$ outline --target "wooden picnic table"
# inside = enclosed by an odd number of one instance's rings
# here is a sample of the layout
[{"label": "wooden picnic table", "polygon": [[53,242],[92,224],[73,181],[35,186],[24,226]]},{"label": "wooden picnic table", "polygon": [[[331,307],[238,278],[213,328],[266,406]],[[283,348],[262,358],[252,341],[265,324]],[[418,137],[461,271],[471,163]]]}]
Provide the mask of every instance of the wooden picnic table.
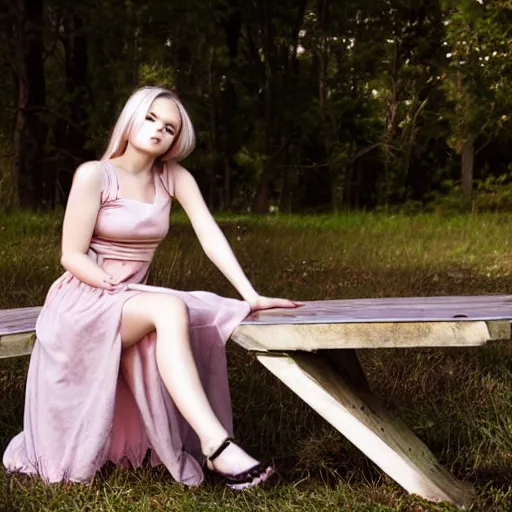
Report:
[{"label": "wooden picnic table", "polygon": [[[448,501],[460,506],[468,506],[472,500],[472,486],[457,479],[441,466],[427,447],[410,429],[388,411],[371,391],[357,355],[357,349],[481,346],[492,340],[511,340],[512,295],[492,295],[488,296],[460,296],[309,301],[299,309],[279,309],[257,312],[247,317],[231,336],[234,341],[254,354],[261,363],[345,436],[386,473],[409,492],[433,501]],[[30,353],[36,320],[41,307],[0,310],[0,357],[11,357]]]}]

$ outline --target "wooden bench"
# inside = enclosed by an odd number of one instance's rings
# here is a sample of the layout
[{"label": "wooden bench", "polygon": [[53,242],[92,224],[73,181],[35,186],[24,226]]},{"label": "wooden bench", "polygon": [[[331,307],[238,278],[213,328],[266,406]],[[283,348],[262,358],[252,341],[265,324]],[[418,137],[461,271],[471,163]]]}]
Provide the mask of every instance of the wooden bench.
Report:
[{"label": "wooden bench", "polygon": [[[427,447],[409,428],[387,411],[371,391],[357,356],[357,349],[432,347],[463,347],[480,346],[491,340],[511,339],[512,295],[491,296],[471,296],[415,298],[363,299],[307,302],[304,307],[294,310],[270,310],[252,314],[233,333],[232,339],[247,350],[254,352],[261,363],[352,442],[387,474],[408,491],[433,501],[448,501],[460,506],[468,506],[472,500],[472,486],[458,480],[440,465]],[[35,323],[40,310],[36,307],[0,311],[0,358],[29,354],[34,340]]]}]

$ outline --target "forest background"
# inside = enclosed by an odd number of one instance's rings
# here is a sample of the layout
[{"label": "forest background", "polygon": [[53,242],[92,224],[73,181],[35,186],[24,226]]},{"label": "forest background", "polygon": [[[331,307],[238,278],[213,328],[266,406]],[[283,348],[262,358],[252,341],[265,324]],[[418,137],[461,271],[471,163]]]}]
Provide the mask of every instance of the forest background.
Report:
[{"label": "forest background", "polygon": [[54,0],[21,0],[6,3],[0,23],[0,209],[55,209],[65,204],[74,170],[81,162],[101,156],[118,113],[132,90],[142,85],[162,85],[177,91],[191,115],[198,135],[198,150],[183,163],[194,173],[212,210],[239,213],[296,212],[307,213],[399,209],[408,213],[436,209],[510,210],[512,206],[512,59],[512,1],[392,0],[281,0],[184,0],[140,2],[129,0],[80,1]]}]

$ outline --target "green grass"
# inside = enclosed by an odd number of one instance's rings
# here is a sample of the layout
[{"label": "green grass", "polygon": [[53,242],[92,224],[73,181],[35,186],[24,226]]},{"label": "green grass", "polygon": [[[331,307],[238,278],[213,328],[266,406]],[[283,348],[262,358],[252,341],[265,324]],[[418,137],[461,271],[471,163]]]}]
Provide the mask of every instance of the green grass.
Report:
[{"label": "green grass", "polygon": [[[0,473],[0,511],[200,511],[316,511],[337,510],[366,511],[398,511],[456,510],[447,504],[434,505],[407,494],[243,350],[231,343],[228,352],[237,438],[259,457],[273,458],[279,471],[272,485],[246,493],[230,493],[211,475],[202,488],[188,489],[174,482],[164,469],[115,470],[98,476],[92,485],[43,485],[39,480]],[[249,277],[261,293],[306,300],[340,298],[491,293],[509,293],[512,289],[512,215],[453,216],[393,216],[353,214],[330,217],[277,216],[273,217],[217,217]],[[459,477],[476,484],[475,511],[498,511],[512,509],[512,347],[502,343],[482,348],[362,351],[360,355],[375,393],[425,441],[440,461]],[[51,282],[59,275],[60,215],[15,214],[0,218],[0,308],[40,305]],[[231,297],[237,294],[203,254],[186,219],[179,211],[173,218],[170,234],[156,255],[151,282],[180,289],[205,289]],[[27,359],[0,361],[0,452],[22,427],[24,383]]]}]

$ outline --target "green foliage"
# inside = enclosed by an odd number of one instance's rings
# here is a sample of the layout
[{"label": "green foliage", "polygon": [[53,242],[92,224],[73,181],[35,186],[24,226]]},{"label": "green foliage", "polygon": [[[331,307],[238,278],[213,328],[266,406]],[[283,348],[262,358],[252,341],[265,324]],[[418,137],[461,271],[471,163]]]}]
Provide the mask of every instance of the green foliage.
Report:
[{"label": "green foliage", "polygon": [[445,112],[451,121],[452,133],[448,140],[449,144],[460,153],[463,140],[474,140],[483,133],[492,137],[503,128],[503,115],[509,111],[512,105],[510,98],[510,82],[504,78],[510,67],[509,51],[512,43],[512,34],[509,27],[512,14],[511,8],[492,2],[484,5],[472,0],[460,2],[445,1],[445,12],[447,65],[443,80],[443,85],[449,102],[454,108]]},{"label": "green foliage", "polygon": [[426,196],[424,204],[420,202],[409,202],[400,207],[400,211],[414,213],[422,211],[421,210],[446,214],[453,214],[466,212],[469,210],[474,213],[479,212],[512,212],[512,181],[510,173],[496,177],[491,175],[483,180],[475,180],[475,189],[471,203],[469,205],[464,199],[459,184],[452,180],[444,180],[442,190],[438,193],[432,193]]},{"label": "green foliage", "polygon": [[479,211],[503,211],[512,212],[512,169],[508,175],[503,175],[496,177],[490,176],[483,180],[476,180],[475,208]]},{"label": "green foliage", "polygon": [[[511,66],[510,61],[512,10],[509,0],[476,1],[422,0],[418,2],[354,0],[310,3],[305,0],[258,4],[246,1],[222,0],[206,3],[195,0],[154,1],[146,5],[128,0],[107,0],[98,5],[90,0],[67,5],[63,0],[45,1],[44,43],[47,103],[40,115],[48,128],[43,166],[45,188],[58,191],[55,204],[64,204],[72,170],[82,161],[101,155],[118,112],[133,89],[144,84],[161,84],[176,89],[191,114],[198,136],[198,149],[186,163],[195,173],[212,209],[248,211],[257,192],[264,212],[271,202],[286,211],[367,209],[391,207],[428,201],[428,194],[442,194],[442,180],[456,178],[453,173],[464,140],[471,140],[479,152],[476,175],[480,178],[503,174],[510,159]],[[1,17],[0,102],[4,115],[0,121],[1,157],[18,161],[12,146],[17,91],[15,19],[17,7],[13,3],[9,16]],[[2,171],[11,183],[16,183],[12,165],[4,165]],[[3,177],[1,196],[15,194]]]}]

